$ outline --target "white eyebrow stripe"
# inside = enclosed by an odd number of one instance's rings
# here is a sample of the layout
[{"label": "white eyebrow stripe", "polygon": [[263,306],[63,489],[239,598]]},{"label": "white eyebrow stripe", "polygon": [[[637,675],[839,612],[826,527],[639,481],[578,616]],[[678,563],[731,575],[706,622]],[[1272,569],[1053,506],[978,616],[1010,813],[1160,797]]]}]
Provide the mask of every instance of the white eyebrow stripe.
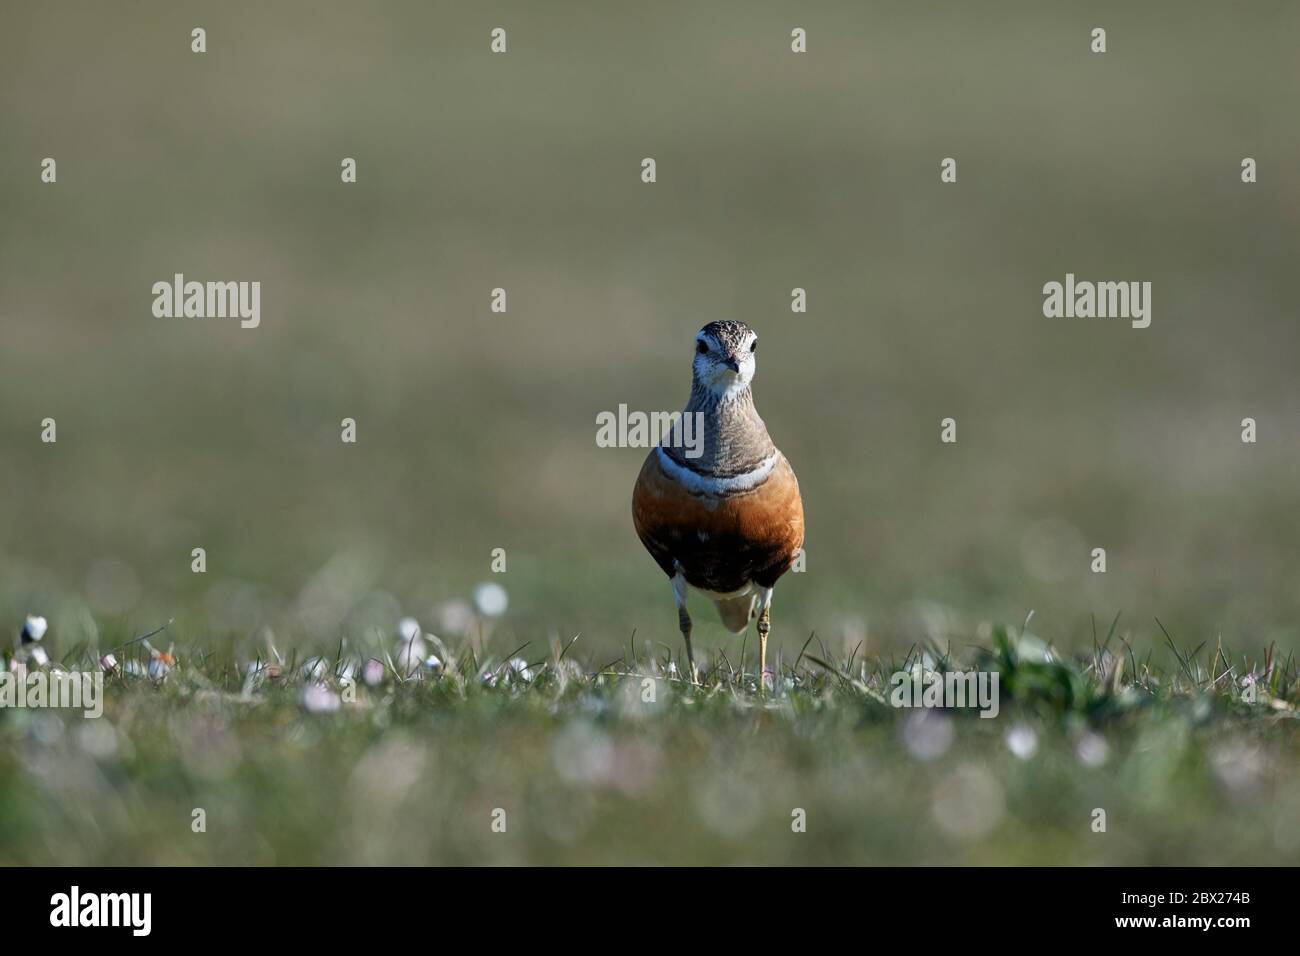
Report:
[{"label": "white eyebrow stripe", "polygon": [[668,476],[679,483],[690,493],[716,496],[751,490],[761,484],[770,476],[780,456],[780,452],[776,450],[752,470],[734,476],[720,477],[701,475],[673,461],[665,452],[661,445],[656,448],[660,465]]}]

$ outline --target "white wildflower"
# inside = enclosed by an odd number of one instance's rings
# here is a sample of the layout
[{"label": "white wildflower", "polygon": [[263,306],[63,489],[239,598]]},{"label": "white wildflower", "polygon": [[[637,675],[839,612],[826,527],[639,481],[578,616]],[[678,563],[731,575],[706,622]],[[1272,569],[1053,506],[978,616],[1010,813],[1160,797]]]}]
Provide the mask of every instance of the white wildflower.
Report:
[{"label": "white wildflower", "polygon": [[306,685],[302,692],[302,705],[309,713],[330,713],[338,711],[342,705],[340,695],[322,683],[313,682]]},{"label": "white wildflower", "polygon": [[29,615],[26,616],[25,624],[22,633],[22,642],[27,643],[39,641],[43,638],[47,630],[47,620],[42,616]]},{"label": "white wildflower", "polygon": [[300,675],[303,680],[320,682],[329,673],[329,665],[325,658],[317,656],[308,659],[300,668]]},{"label": "white wildflower", "polygon": [[1011,753],[1022,760],[1029,760],[1036,754],[1038,747],[1038,738],[1036,733],[1030,726],[1019,724],[1010,728],[1005,735],[1005,743]]},{"label": "white wildflower", "polygon": [[480,613],[487,617],[497,617],[505,613],[508,605],[508,595],[503,587],[493,582],[486,582],[478,585],[474,592],[474,601]]},{"label": "white wildflower", "polygon": [[371,658],[365,662],[362,668],[362,680],[367,686],[374,687],[378,685],[383,681],[385,673],[385,667],[383,663],[377,659]]}]

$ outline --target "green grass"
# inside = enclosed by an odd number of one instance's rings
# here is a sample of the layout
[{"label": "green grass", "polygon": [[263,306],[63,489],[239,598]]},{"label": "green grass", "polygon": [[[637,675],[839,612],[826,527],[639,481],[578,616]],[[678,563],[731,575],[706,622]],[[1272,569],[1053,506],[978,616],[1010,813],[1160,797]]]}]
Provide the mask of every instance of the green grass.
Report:
[{"label": "green grass", "polygon": [[[757,693],[754,647],[713,655],[698,688],[672,675],[673,650],[636,640],[617,661],[583,656],[581,639],[517,652],[532,668],[526,677],[506,666],[515,645],[492,639],[480,654],[473,639],[431,646],[444,666],[405,678],[394,669],[394,642],[322,651],[324,687],[344,691],[340,675],[372,653],[385,662],[380,683],[354,685],[355,700],[325,713],[305,706],[304,654],[253,662],[224,646],[177,645],[175,667],[161,681],[129,673],[149,659],[139,642],[119,652],[120,668],[107,676],[104,718],[94,721],[59,711],[0,711],[0,863],[248,864],[445,863],[789,863],[1275,864],[1300,860],[1300,673],[1292,659],[1234,656],[1218,645],[1183,651],[1173,640],[1142,649],[1112,627],[1085,655],[1059,655],[1032,633],[995,627],[981,646],[918,648],[895,659],[832,658],[814,637],[799,658],[780,660],[775,691]],[[921,713],[888,706],[890,674],[922,665],[939,670],[980,667],[1001,675],[1001,711],[994,720],[970,712]],[[193,809],[206,810],[207,832],[191,832]],[[791,832],[794,808],[806,811],[806,833]],[[89,666],[79,647],[64,657],[69,667]],[[1106,833],[1092,831],[1094,808],[1106,811]],[[505,810],[506,833],[490,830],[496,808]],[[653,678],[655,702],[644,701],[645,678]],[[1242,699],[1253,680],[1257,702]]]}]

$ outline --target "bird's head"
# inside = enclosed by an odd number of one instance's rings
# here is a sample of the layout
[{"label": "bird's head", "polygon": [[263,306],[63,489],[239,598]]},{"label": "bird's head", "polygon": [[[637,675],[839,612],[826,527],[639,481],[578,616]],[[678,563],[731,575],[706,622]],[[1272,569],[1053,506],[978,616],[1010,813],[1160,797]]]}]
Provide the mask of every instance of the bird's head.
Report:
[{"label": "bird's head", "polygon": [[694,382],[720,398],[729,398],[747,389],[755,374],[757,334],[741,321],[715,321],[704,326],[696,336],[693,368]]}]

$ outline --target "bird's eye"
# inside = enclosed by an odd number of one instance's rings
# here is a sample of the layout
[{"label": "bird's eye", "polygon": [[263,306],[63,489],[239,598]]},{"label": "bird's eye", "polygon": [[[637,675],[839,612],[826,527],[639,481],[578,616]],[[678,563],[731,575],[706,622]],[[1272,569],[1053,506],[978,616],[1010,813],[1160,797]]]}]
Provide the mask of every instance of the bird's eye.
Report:
[{"label": "bird's eye", "polygon": [[750,352],[756,352],[757,345],[757,341],[756,339],[752,342]]},{"label": "bird's eye", "polygon": [[707,354],[709,350],[708,344],[702,340],[697,341],[697,350],[698,354]]}]

